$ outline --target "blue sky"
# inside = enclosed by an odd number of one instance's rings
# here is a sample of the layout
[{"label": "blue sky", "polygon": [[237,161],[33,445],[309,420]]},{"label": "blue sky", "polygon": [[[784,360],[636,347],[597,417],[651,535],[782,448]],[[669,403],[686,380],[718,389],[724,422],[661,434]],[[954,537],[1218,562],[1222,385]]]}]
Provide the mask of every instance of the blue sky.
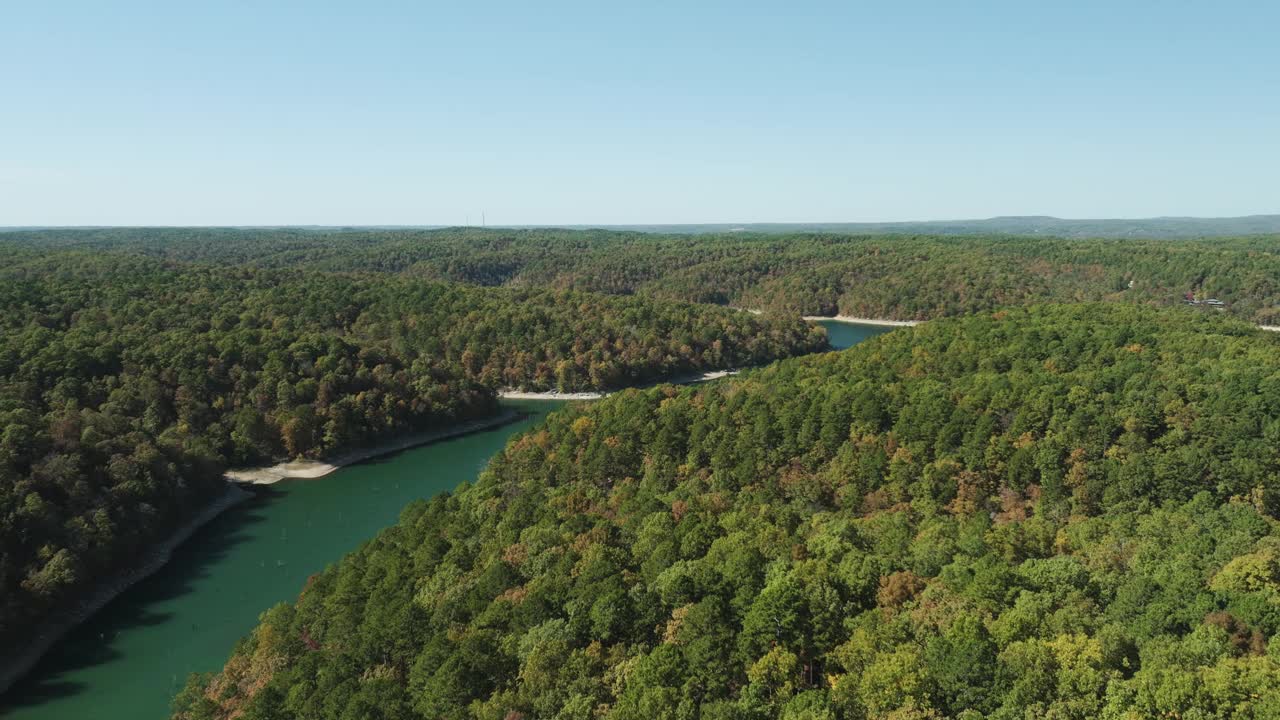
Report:
[{"label": "blue sky", "polygon": [[1280,213],[1280,3],[1254,2],[536,2],[63,2],[6,3],[0,23],[0,225],[103,224],[461,224],[485,214],[490,224],[921,220],[1027,214],[1090,217]]}]

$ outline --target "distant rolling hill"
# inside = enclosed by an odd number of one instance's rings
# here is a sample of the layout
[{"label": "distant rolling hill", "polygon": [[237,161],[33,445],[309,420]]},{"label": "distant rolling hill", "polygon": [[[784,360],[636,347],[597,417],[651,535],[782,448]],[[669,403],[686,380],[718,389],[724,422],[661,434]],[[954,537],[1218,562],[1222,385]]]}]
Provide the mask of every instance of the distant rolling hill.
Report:
[{"label": "distant rolling hill", "polygon": [[888,233],[946,235],[984,234],[1037,235],[1061,237],[1086,237],[1185,238],[1266,234],[1280,233],[1280,214],[1220,218],[1166,217],[1131,219],[1067,219],[1048,216],[1003,216],[986,219],[868,223],[829,222],[825,223],[672,224],[592,226],[568,226],[573,227],[602,227],[610,229],[672,233],[720,233],[734,231],[765,233],[804,232],[831,232],[861,234],[879,234]]},{"label": "distant rolling hill", "polygon": [[[889,222],[741,223],[672,224],[571,224],[531,225],[488,225],[491,228],[536,229],[558,228],[569,229],[600,229],[651,233],[702,234],[734,232],[775,233],[815,232],[853,234],[968,235],[1004,234],[1022,236],[1045,236],[1071,238],[1188,238],[1280,234],[1280,214],[1217,218],[1191,217],[1167,217],[1124,219],[1067,219],[1048,216],[1003,216],[984,219]],[[341,225],[337,226],[291,225],[254,226],[230,225],[221,227],[239,229],[285,229],[325,232],[352,230],[412,230],[439,229],[445,226],[425,225]],[[111,226],[0,226],[0,232],[75,229],[109,229]]]}]

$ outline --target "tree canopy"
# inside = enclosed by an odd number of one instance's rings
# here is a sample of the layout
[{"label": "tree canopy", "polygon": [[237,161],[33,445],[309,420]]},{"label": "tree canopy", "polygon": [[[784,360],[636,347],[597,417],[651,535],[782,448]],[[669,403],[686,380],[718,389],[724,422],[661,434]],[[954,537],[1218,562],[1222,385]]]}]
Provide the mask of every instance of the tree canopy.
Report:
[{"label": "tree canopy", "polygon": [[1095,304],[1004,310],[895,331],[845,351],[794,359],[712,385],[624,392],[590,405],[571,406],[511,442],[471,486],[406,508],[399,523],[311,580],[295,602],[270,609],[217,675],[195,677],[175,702],[175,718],[478,718],[726,719],[731,718],[1271,718],[1280,710],[1280,536],[1280,337],[1202,313]]},{"label": "tree canopy", "polygon": [[762,234],[736,233],[685,235],[589,230],[452,228],[435,230],[195,229],[153,229],[58,230],[0,235],[0,244],[22,249],[27,244],[139,254],[169,259],[280,268],[353,269],[475,284],[568,288],[743,307],[793,315],[835,315],[917,320],[992,310],[1001,306],[1053,302],[1099,301],[1164,306],[1216,299],[1222,306],[1201,306],[1207,312],[1220,312],[1261,324],[1280,325],[1280,236],[1191,239],[1101,239],[978,235],[950,236],[819,233]]},{"label": "tree canopy", "polygon": [[611,389],[686,373],[750,365],[827,347],[825,333],[794,318],[760,317],[723,308],[566,290],[473,287],[397,276],[181,262],[136,255],[26,245],[5,255],[0,273],[0,642],[16,651],[41,618],[69,605],[139,557],[223,490],[224,468],[292,457],[316,457],[409,432],[447,426],[496,413],[497,388]]}]

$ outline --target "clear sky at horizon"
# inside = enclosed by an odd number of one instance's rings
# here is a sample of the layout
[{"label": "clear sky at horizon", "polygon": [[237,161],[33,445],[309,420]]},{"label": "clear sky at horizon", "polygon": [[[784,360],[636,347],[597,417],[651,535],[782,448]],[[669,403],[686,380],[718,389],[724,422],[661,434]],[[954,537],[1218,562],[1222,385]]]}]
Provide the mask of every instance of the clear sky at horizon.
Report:
[{"label": "clear sky at horizon", "polygon": [[645,3],[485,2],[7,2],[0,33],[0,225],[477,224],[482,211],[490,224],[581,224],[928,220],[1030,214],[1067,217],[1222,216],[1280,212],[1280,42],[1280,4],[1267,2],[655,2]]}]

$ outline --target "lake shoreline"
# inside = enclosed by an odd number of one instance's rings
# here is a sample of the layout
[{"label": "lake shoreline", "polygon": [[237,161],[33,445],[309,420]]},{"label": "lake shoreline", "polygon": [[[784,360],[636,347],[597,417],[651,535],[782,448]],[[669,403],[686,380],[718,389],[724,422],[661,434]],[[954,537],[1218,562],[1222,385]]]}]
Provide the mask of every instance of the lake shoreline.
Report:
[{"label": "lake shoreline", "polygon": [[[801,316],[804,321],[831,321],[845,323],[889,327],[914,327],[926,321],[904,321],[838,315],[834,316]],[[1280,326],[1262,325],[1255,325],[1258,329],[1271,332],[1280,332]]]},{"label": "lake shoreline", "polygon": [[871,318],[848,316],[844,315],[826,316],[808,316],[802,316],[802,320],[811,321],[831,321],[845,323],[877,326],[890,327],[912,327],[918,325],[924,321],[905,321]]},{"label": "lake shoreline", "polygon": [[[343,467],[425,445],[497,428],[520,420],[526,414],[508,407],[495,415],[448,428],[416,433],[349,451],[323,460],[288,461],[269,466],[234,469],[226,471],[227,489],[196,515],[162,542],[148,549],[146,559],[141,565],[117,574],[90,592],[85,602],[53,619],[37,633],[37,639],[18,656],[0,664],[0,696],[29,673],[58,642],[125,591],[163,568],[171,558],[174,551],[199,529],[230,508],[254,496],[247,486],[273,484],[284,480],[321,478]],[[576,392],[501,390],[497,395],[504,400],[586,401],[600,399],[620,390]],[[646,388],[665,384],[682,385],[695,384],[739,374],[743,369],[729,369],[684,374],[633,387]],[[816,318],[872,325],[899,325],[904,323],[839,317]]]},{"label": "lake shoreline", "polygon": [[[200,528],[240,502],[256,496],[250,485],[269,484],[290,478],[320,478],[340,468],[381,456],[393,454],[416,447],[501,427],[527,417],[529,413],[519,408],[502,407],[495,415],[443,429],[413,434],[339,454],[321,461],[287,462],[272,466],[227,471],[225,491],[202,508],[184,525],[157,544],[143,549],[140,566],[112,575],[86,592],[86,601],[57,615],[39,626],[38,636],[15,657],[0,662],[0,694],[6,693],[23,678],[38,670],[43,660],[80,625],[88,622],[107,605],[130,588],[163,569],[179,546],[193,536]],[[512,400],[561,401],[598,398],[627,388],[615,391],[583,393],[531,392],[511,390],[500,393],[501,398]],[[632,387],[644,388],[667,384],[694,384],[734,375],[751,367],[682,374]],[[50,676],[56,680],[60,669]]]},{"label": "lake shoreline", "polygon": [[[570,401],[596,400],[632,387],[617,390],[603,391],[570,392],[548,391],[529,391],[510,389],[501,390],[498,394],[501,399],[508,400],[553,400]],[[643,385],[631,386],[637,389],[642,389],[664,384],[684,385],[704,382],[738,374],[742,370],[735,369],[731,370],[719,370],[678,376]]]},{"label": "lake shoreline", "polygon": [[391,440],[342,453],[324,460],[294,460],[267,466],[229,470],[225,476],[234,483],[253,485],[268,485],[291,479],[313,479],[323,477],[343,467],[428,444],[499,427],[518,421],[524,415],[516,410],[507,409],[495,415],[467,422],[451,428],[414,433]]},{"label": "lake shoreline", "polygon": [[603,398],[610,393],[597,391],[564,393],[557,391],[534,391],[512,390],[503,390],[498,392],[499,399],[508,400],[561,400],[565,401],[584,400],[595,400]]},{"label": "lake shoreline", "polygon": [[54,645],[124,592],[162,569],[170,560],[174,551],[197,531],[227,510],[252,497],[251,493],[233,483],[228,483],[224,491],[163,541],[147,549],[145,561],[141,564],[118,573],[88,592],[87,598],[78,606],[59,613],[41,623],[31,643],[16,656],[0,663],[0,695],[4,694],[35,667]]},{"label": "lake shoreline", "polygon": [[273,466],[228,471],[224,476],[227,481],[225,491],[163,541],[147,549],[147,558],[141,565],[120,572],[90,591],[86,600],[76,607],[59,614],[42,625],[31,644],[15,657],[0,663],[0,696],[5,693],[34,668],[53,646],[125,591],[159,571],[169,562],[174,551],[198,530],[229,509],[254,496],[243,486],[272,484],[285,479],[322,477],[342,467],[427,444],[499,427],[518,421],[525,415],[511,408],[490,417],[468,422],[454,428],[418,433],[344,453],[325,461],[286,462]]}]

